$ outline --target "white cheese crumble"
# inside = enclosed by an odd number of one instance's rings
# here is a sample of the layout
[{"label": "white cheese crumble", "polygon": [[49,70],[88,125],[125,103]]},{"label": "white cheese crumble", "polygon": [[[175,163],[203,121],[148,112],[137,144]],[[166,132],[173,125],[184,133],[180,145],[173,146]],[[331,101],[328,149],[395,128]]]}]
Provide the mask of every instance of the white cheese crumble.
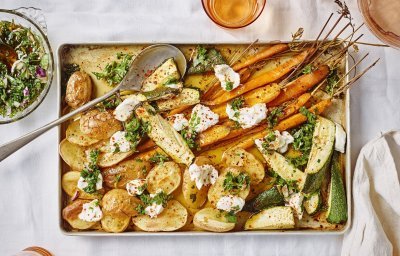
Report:
[{"label": "white cheese crumble", "polygon": [[195,181],[196,185],[196,186],[199,190],[204,186],[210,185],[215,183],[218,177],[218,172],[214,167],[214,166],[208,164],[199,166],[196,164],[191,164],[188,169],[191,181]]},{"label": "white cheese crumble", "polygon": [[237,196],[229,195],[221,197],[218,201],[216,207],[218,208],[217,209],[229,212],[233,211],[235,213],[241,211],[245,203],[245,200]]},{"label": "white cheese crumble", "polygon": [[303,207],[302,207],[304,196],[301,192],[297,193],[294,193],[290,195],[288,199],[287,206],[291,206],[294,211],[294,212],[298,218],[298,219],[302,219],[303,213]]},{"label": "white cheese crumble", "polygon": [[178,89],[182,88],[182,84],[180,83],[171,83],[169,84],[165,84],[165,87],[168,87],[174,89]]},{"label": "white cheese crumble", "polygon": [[240,85],[240,77],[239,73],[235,72],[230,66],[225,64],[220,64],[222,65],[217,65],[214,67],[215,75],[218,79],[220,82],[222,89],[226,91],[230,91],[236,88]]},{"label": "white cheese crumble", "polygon": [[116,151],[122,152],[126,152],[130,151],[131,147],[131,146],[130,142],[126,139],[126,132],[124,131],[118,131],[112,135],[109,142],[110,146],[110,148],[109,146],[111,152],[118,152]]},{"label": "white cheese crumble", "polygon": [[[84,191],[84,190],[88,185],[87,181],[81,176],[78,181],[77,183],[77,187],[81,190]],[[96,190],[99,190],[103,188],[103,178],[101,173],[99,173],[96,184]]]},{"label": "white cheese crumble", "polygon": [[140,195],[144,192],[146,183],[146,179],[136,179],[129,181],[126,185],[126,189],[129,195],[133,196]]},{"label": "white cheese crumble", "polygon": [[257,139],[255,140],[255,144],[260,148],[264,148],[263,145],[267,145],[266,149],[278,151],[280,153],[284,153],[288,150],[288,146],[289,144],[294,142],[294,139],[292,135],[286,131],[284,131],[281,133],[277,130],[275,130],[273,134],[269,135],[268,135],[262,139]]},{"label": "white cheese crumble", "polygon": [[189,125],[189,121],[186,119],[184,114],[177,114],[167,117],[167,120],[172,126],[176,131],[180,131],[182,130]]},{"label": "white cheese crumble", "polygon": [[191,115],[191,117],[189,123],[190,128],[197,132],[198,133],[202,132],[206,130],[219,122],[219,117],[216,113],[212,112],[210,108],[206,106],[199,104],[197,104],[193,109]]},{"label": "white cheese crumble", "polygon": [[149,216],[151,217],[149,218],[156,218],[164,209],[164,207],[162,205],[154,203],[152,203],[152,204],[146,207],[145,210],[145,214]]},{"label": "white cheese crumble", "polygon": [[81,212],[78,216],[78,218],[84,221],[91,222],[95,222],[101,220],[103,216],[103,214],[99,206],[99,200],[97,199],[94,200],[88,203],[84,203],[82,207],[82,211]]},{"label": "white cheese crumble", "polygon": [[335,150],[342,153],[345,153],[346,139],[346,133],[341,125],[337,123],[335,123],[336,128],[335,129]]},{"label": "white cheese crumble", "polygon": [[115,119],[116,119],[123,122],[129,119],[133,113],[134,110],[137,105],[146,100],[145,96],[144,96],[140,94],[136,95],[133,95],[127,98],[121,103],[118,105],[114,111],[114,115]]},{"label": "white cheese crumble", "polygon": [[262,103],[255,104],[255,105],[251,107],[247,107],[236,110],[232,108],[231,104],[228,103],[226,108],[226,112],[229,118],[230,119],[239,123],[242,128],[247,129],[245,128],[250,128],[258,124],[267,117],[267,109],[266,104]]}]

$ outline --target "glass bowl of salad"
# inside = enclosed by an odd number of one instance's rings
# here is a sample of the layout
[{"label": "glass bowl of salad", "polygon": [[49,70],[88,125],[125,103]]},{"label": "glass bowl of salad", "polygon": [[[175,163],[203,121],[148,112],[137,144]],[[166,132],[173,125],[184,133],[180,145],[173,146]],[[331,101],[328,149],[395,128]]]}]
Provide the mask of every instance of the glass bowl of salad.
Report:
[{"label": "glass bowl of salad", "polygon": [[54,63],[53,54],[47,36],[47,29],[44,17],[40,10],[32,7],[26,8],[22,7],[14,10],[8,10],[0,9],[0,124],[5,124],[19,120],[30,114],[39,106],[46,96],[52,83],[54,67]]}]

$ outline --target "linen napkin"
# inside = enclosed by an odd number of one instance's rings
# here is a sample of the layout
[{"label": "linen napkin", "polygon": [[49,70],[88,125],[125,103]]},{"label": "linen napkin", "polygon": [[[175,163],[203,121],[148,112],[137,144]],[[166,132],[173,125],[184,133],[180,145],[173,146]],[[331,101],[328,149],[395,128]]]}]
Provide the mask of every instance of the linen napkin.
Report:
[{"label": "linen napkin", "polygon": [[398,173],[400,169],[400,131],[391,131],[370,142],[363,147],[358,158],[353,178],[353,222],[350,231],[345,234],[343,243],[342,252],[343,256],[351,255],[376,256],[381,256],[400,255],[400,190]]}]

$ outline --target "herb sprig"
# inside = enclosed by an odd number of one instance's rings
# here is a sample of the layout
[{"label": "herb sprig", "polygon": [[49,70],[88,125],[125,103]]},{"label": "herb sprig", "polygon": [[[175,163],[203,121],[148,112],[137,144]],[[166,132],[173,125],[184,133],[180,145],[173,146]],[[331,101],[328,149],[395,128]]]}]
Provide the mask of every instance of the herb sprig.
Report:
[{"label": "herb sprig", "polygon": [[235,176],[232,172],[228,171],[228,172],[224,181],[223,182],[223,186],[224,190],[230,191],[231,193],[236,194],[247,187],[250,183],[250,177],[245,173],[241,173]]},{"label": "herb sprig", "polygon": [[129,69],[130,68],[133,57],[133,55],[129,54],[121,53],[117,53],[117,60],[107,64],[103,71],[104,72],[93,72],[97,79],[101,80],[105,80],[110,86],[114,86],[121,82],[125,75]]},{"label": "herb sprig", "polygon": [[100,169],[97,164],[100,151],[98,150],[91,150],[89,156],[89,162],[87,166],[81,171],[81,177],[87,182],[87,186],[82,190],[85,192],[91,194],[96,192],[97,190],[96,186],[100,172]]}]

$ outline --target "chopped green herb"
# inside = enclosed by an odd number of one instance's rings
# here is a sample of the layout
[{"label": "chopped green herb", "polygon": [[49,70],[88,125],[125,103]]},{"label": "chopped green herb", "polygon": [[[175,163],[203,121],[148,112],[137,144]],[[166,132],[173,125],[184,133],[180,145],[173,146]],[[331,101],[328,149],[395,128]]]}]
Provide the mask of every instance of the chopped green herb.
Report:
[{"label": "chopped green herb", "polygon": [[142,204],[138,204],[136,208],[134,209],[141,215],[145,215],[145,208]]},{"label": "chopped green herb", "polygon": [[142,122],[138,119],[134,117],[134,118],[130,119],[132,120],[126,124],[125,129],[125,133],[126,131],[125,137],[131,144],[132,151],[133,150],[135,150],[137,145],[138,145],[143,136],[151,129],[151,128],[149,124],[150,123]]},{"label": "chopped green herb", "polygon": [[122,177],[121,174],[117,174],[114,179],[114,185],[116,188],[119,181],[120,181]]},{"label": "chopped green herb", "polygon": [[237,217],[235,213],[233,212],[235,211],[231,211],[226,213],[225,214],[225,220],[226,218],[227,222],[232,223],[237,223]]},{"label": "chopped green herb", "polygon": [[163,154],[156,152],[153,156],[149,158],[149,161],[153,163],[158,163],[162,164],[166,161],[169,161],[170,159],[169,157]]},{"label": "chopped green herb", "polygon": [[233,88],[233,82],[231,81],[226,81],[225,84],[225,88],[227,91],[231,91]]},{"label": "chopped green herb", "polygon": [[338,71],[336,67],[335,69],[331,70],[327,78],[327,84],[325,88],[325,90],[327,93],[332,95],[336,87],[339,80]]},{"label": "chopped green herb", "polygon": [[232,172],[228,171],[228,172],[224,181],[223,182],[223,186],[224,190],[228,190],[234,194],[240,193],[239,192],[247,187],[250,183],[250,177],[245,173],[241,173],[236,176],[234,176]]},{"label": "chopped green herb", "polygon": [[97,190],[96,185],[98,181],[98,177],[100,173],[100,170],[97,164],[98,159],[100,151],[98,150],[91,150],[89,156],[89,162],[87,166],[81,171],[81,177],[86,181],[87,185],[83,190],[85,192],[91,194],[96,192]]},{"label": "chopped green herb", "polygon": [[121,82],[125,75],[129,69],[130,68],[133,56],[130,54],[118,53],[117,56],[118,61],[114,61],[110,63],[107,64],[102,73],[97,72],[93,72],[97,79],[101,80],[105,80],[110,86],[114,86]]},{"label": "chopped green herb", "polygon": [[273,109],[272,109],[267,117],[267,123],[269,128],[273,128],[277,124],[279,119],[283,114],[283,107],[277,107]]},{"label": "chopped green herb", "polygon": [[180,134],[185,141],[189,147],[189,148],[193,149],[197,149],[199,148],[197,143],[196,142],[197,132],[189,128],[184,128],[186,129],[181,130]]},{"label": "chopped green herb", "polygon": [[244,98],[242,97],[237,97],[239,98],[235,98],[230,104],[233,110],[237,111],[244,106]]},{"label": "chopped green herb", "polygon": [[310,65],[307,65],[303,68],[302,73],[305,74],[310,74],[313,70],[313,66],[309,64]]},{"label": "chopped green herb", "polygon": [[96,106],[99,110],[104,111],[111,109],[115,109],[122,101],[117,97],[115,96],[113,96],[103,101],[96,105]]}]

